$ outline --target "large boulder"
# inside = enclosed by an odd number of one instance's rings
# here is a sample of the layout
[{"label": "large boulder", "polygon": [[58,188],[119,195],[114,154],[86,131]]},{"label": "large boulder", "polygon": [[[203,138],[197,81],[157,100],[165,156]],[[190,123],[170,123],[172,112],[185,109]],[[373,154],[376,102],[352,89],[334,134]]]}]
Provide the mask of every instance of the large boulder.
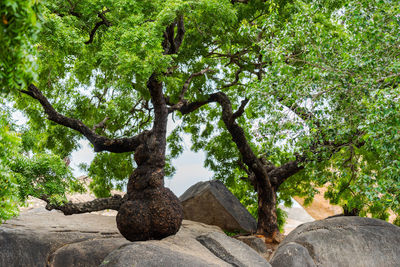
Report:
[{"label": "large boulder", "polygon": [[115,217],[90,214],[85,214],[66,216],[58,212],[39,211],[31,212],[22,213],[18,218],[10,220],[0,227],[0,266],[14,267],[21,266],[61,266],[98,266],[107,255],[116,249],[130,242],[121,236],[116,227],[115,222]]},{"label": "large boulder", "polygon": [[254,250],[261,256],[269,261],[271,258],[273,253],[276,249],[278,246],[278,244],[272,243],[266,243],[264,238],[260,236],[252,235],[245,235],[243,236],[235,236],[234,238],[246,244]]},{"label": "large boulder", "polygon": [[298,227],[288,235],[280,245],[271,260],[271,266],[276,267],[331,266],[354,266],[373,267],[380,266],[391,267],[400,266],[400,227],[391,224],[381,220],[368,218],[340,216],[304,224]]},{"label": "large boulder", "polygon": [[215,255],[219,258],[232,265],[233,266],[250,266],[255,267],[260,266],[270,266],[268,262],[263,258],[255,251],[246,245],[242,242],[235,239],[229,237],[222,233],[214,232],[206,234],[197,237],[196,239],[202,244],[206,247]]},{"label": "large boulder", "polygon": [[[87,267],[102,266],[193,266],[231,266],[230,264],[195,238],[210,234],[218,234],[230,240],[219,227],[207,225],[202,223],[184,220],[180,229],[177,234],[160,240],[137,242],[131,242],[122,237],[117,228],[115,216],[104,216],[92,214],[81,214],[66,216],[56,211],[49,212],[41,209],[36,209],[29,212],[24,212],[17,218],[8,221],[0,227],[0,266],[14,267],[25,266],[43,266],[62,267],[83,266]],[[254,259],[254,252],[244,244],[237,244],[228,241],[220,245],[227,251],[243,251],[248,257],[239,257],[240,266],[251,266],[247,262],[262,261],[265,267],[270,265],[260,257]]]},{"label": "large boulder", "polygon": [[252,216],[240,202],[220,181],[208,181],[206,182],[199,182],[191,187],[179,198],[182,203],[184,212],[184,218],[188,220],[196,221],[218,226],[225,230],[230,231],[255,232],[258,225]]},{"label": "large boulder", "polygon": [[218,266],[232,266],[245,267],[270,266],[268,262],[245,244],[227,236],[217,227],[195,222],[184,220],[180,231],[175,235],[164,239],[160,241],[155,240],[142,242],[135,242],[114,251],[105,258],[101,266],[104,267],[121,267],[136,266],[140,267],[175,266],[191,266],[195,267]]}]

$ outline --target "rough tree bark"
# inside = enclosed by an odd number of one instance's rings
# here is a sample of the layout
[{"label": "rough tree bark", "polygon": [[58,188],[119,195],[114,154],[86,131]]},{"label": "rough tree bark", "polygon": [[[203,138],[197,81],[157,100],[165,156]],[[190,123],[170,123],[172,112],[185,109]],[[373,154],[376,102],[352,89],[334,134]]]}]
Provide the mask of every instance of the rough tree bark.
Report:
[{"label": "rough tree bark", "polygon": [[133,241],[137,240],[160,239],[176,233],[179,229],[183,218],[183,212],[181,204],[178,199],[169,189],[164,187],[164,175],[166,140],[166,135],[168,115],[168,109],[162,91],[162,85],[157,79],[154,73],[150,78],[147,85],[150,92],[154,108],[154,120],[153,129],[146,136],[144,142],[137,147],[134,157],[138,166],[129,178],[127,190],[127,201],[122,204],[117,215],[117,226],[121,233],[129,240]]}]

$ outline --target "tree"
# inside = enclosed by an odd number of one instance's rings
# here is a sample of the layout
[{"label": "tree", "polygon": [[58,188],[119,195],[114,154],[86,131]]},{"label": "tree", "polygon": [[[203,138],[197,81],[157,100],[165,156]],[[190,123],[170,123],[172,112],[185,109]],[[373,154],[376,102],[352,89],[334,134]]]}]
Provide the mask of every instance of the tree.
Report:
[{"label": "tree", "polygon": [[[83,136],[91,142],[95,152],[125,153],[120,159],[130,160],[133,151],[136,166],[129,177],[126,197],[113,196],[79,204],[67,203],[63,205],[52,204],[45,195],[39,197],[48,202],[47,209],[58,209],[67,214],[87,212],[103,209],[118,209],[117,225],[121,233],[129,240],[159,239],[174,233],[179,229],[182,218],[181,204],[169,189],[164,188],[166,136],[168,114],[178,111],[188,113],[206,103],[198,100],[191,104],[185,97],[193,79],[202,79],[205,86],[204,75],[210,70],[199,56],[208,49],[214,35],[222,35],[224,29],[234,26],[236,12],[229,1],[208,1],[154,1],[150,2],[134,1],[92,1],[43,1],[41,8],[41,28],[37,40],[33,42],[37,52],[38,78],[19,90],[12,90],[9,96],[29,118],[30,129],[39,140],[41,150],[51,150],[64,157],[77,147],[77,140]],[[93,163],[90,169],[95,172],[112,154],[103,153]],[[200,35],[203,30],[207,32],[206,36]],[[103,189],[99,194],[106,194]],[[187,42],[182,44],[184,37]],[[198,96],[192,92],[191,96]]]},{"label": "tree", "polygon": [[[233,93],[221,94],[218,101],[222,107],[222,122],[213,107],[187,118],[183,129],[193,134],[194,150],[205,149],[208,153],[206,164],[238,194],[245,204],[257,207],[258,231],[274,239],[279,239],[277,212],[275,208],[278,198],[290,205],[292,195],[307,196],[307,202],[311,201],[317,186],[329,185],[326,196],[332,203],[343,205],[345,214],[368,215],[387,220],[389,208],[399,216],[399,174],[397,170],[397,142],[388,141],[398,139],[399,125],[396,116],[399,106],[397,95],[399,88],[399,62],[397,50],[400,42],[397,13],[400,7],[391,1],[379,2],[368,1],[341,3],[334,8],[317,1],[308,3],[296,1],[295,10],[283,21],[282,11],[262,16],[238,30],[253,38],[253,44],[239,49],[217,50],[213,53],[226,59],[224,72],[234,74],[236,87],[246,86],[241,106]],[[192,123],[200,119],[207,125],[201,129]],[[239,106],[238,111],[233,114],[232,109],[234,105]]]},{"label": "tree", "polygon": [[[333,45],[346,41],[347,47],[337,51],[344,52],[362,42],[332,18],[341,12],[341,2],[335,6],[328,2],[244,1],[221,1],[211,0],[189,1],[115,1],[103,0],[67,1],[43,0],[40,15],[41,29],[36,40],[32,37],[27,38],[34,44],[38,76],[36,80],[29,79],[16,90],[11,90],[9,97],[29,118],[29,128],[41,151],[52,151],[63,158],[77,148],[78,140],[83,137],[89,140],[98,154],[88,169],[94,180],[92,188],[100,198],[88,203],[58,205],[47,200],[49,209],[58,209],[67,214],[86,212],[109,208],[118,210],[117,225],[122,234],[129,240],[141,240],[165,237],[178,231],[182,218],[182,212],[179,200],[162,184],[166,171],[172,171],[167,160],[179,154],[179,131],[183,129],[193,134],[195,148],[203,147],[210,152],[207,164],[217,171],[217,175],[230,173],[229,179],[243,176],[247,186],[252,185],[258,193],[258,232],[276,240],[280,239],[276,214],[277,190],[284,192],[278,196],[284,198],[297,190],[313,192],[311,186],[326,180],[310,176],[300,181],[303,188],[288,185],[287,179],[302,170],[319,171],[336,155],[364,147],[365,132],[351,115],[358,107],[350,104],[352,100],[365,110],[363,103],[371,98],[358,92],[347,98],[347,90],[362,79],[352,80],[346,71],[352,61],[334,57]],[[167,139],[166,130],[169,114],[182,115],[186,125],[177,129]],[[128,178],[127,196],[109,196],[113,180],[121,181]],[[380,75],[376,82],[383,78],[386,90],[392,89],[395,76]],[[398,73],[398,67],[394,62],[390,68],[380,69],[379,74]],[[308,100],[313,93],[323,97],[317,100],[311,110],[308,106]],[[342,128],[337,112],[344,112],[348,121]],[[331,69],[337,62],[341,62],[339,74]],[[287,139],[282,137],[282,123],[286,128]],[[358,119],[374,113],[356,113]],[[118,170],[111,164],[125,161]],[[167,140],[170,145],[170,156],[166,157]],[[215,125],[227,130],[213,132]],[[282,119],[285,112],[291,114],[288,119]],[[289,140],[293,146],[282,147]],[[309,38],[301,42],[300,34]],[[290,134],[300,132],[296,139]],[[369,173],[374,173],[377,169],[371,167]],[[294,93],[288,92],[287,87],[292,87]],[[373,110],[374,101],[367,107]],[[376,54],[385,50],[380,46]],[[326,63],[325,58],[336,61]],[[385,61],[395,58],[395,53]],[[208,144],[201,139],[212,140]],[[335,90],[326,90],[334,85]]]}]

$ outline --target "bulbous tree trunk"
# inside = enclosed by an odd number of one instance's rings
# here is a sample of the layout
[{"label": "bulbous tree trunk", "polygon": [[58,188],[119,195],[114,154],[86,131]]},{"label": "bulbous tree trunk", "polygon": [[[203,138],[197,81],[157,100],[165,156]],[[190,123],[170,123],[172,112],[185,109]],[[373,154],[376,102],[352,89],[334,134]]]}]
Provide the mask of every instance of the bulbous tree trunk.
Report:
[{"label": "bulbous tree trunk", "polygon": [[[181,204],[179,200],[169,189],[164,187],[164,166],[165,160],[156,159],[162,155],[157,154],[157,149],[154,149],[154,143],[152,144],[143,144],[135,153],[135,159],[138,164],[137,168],[132,174],[129,179],[127,190],[127,199],[121,206],[118,212],[117,219],[117,226],[122,235],[128,240],[133,241],[155,239],[160,239],[176,233],[179,229],[183,218],[183,212]],[[150,140],[155,139],[150,136]]]}]

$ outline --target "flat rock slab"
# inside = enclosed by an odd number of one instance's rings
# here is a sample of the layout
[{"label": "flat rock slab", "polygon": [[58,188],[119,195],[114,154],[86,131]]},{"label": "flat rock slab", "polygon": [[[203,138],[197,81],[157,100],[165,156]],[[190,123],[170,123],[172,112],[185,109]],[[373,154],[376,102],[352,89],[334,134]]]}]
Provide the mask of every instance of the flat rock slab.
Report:
[{"label": "flat rock slab", "polygon": [[[23,213],[17,218],[11,220],[0,226],[0,266],[14,267],[27,266],[32,267],[41,266],[63,267],[82,266],[86,267],[103,266],[199,266],[233,266],[219,257],[195,238],[212,233],[225,236],[222,230],[216,226],[212,226],[201,223],[184,220],[180,229],[177,234],[159,241],[129,242],[118,233],[114,216],[105,216],[90,214],[83,214],[66,216],[58,212],[39,211]],[[226,251],[237,250],[244,244],[226,244]]]},{"label": "flat rock slab", "polygon": [[98,266],[107,255],[116,249],[130,242],[121,236],[116,228],[115,217],[90,214],[84,214],[65,216],[58,212],[37,211],[33,213],[31,212],[23,213],[17,218],[8,221],[0,227],[0,266],[14,267],[21,266],[91,266]]},{"label": "flat rock slab", "polygon": [[252,216],[234,195],[219,181],[209,181],[205,182],[199,182],[188,189],[180,198],[183,206],[185,219],[205,223],[211,225],[216,225],[227,231],[255,232],[257,227],[256,221]]},{"label": "flat rock slab", "polygon": [[358,217],[342,216],[304,224],[298,227],[288,235],[280,245],[270,262],[273,267],[310,266],[353,266],[374,267],[379,266],[392,267],[396,267],[400,266],[400,228],[384,221],[376,219]]}]

